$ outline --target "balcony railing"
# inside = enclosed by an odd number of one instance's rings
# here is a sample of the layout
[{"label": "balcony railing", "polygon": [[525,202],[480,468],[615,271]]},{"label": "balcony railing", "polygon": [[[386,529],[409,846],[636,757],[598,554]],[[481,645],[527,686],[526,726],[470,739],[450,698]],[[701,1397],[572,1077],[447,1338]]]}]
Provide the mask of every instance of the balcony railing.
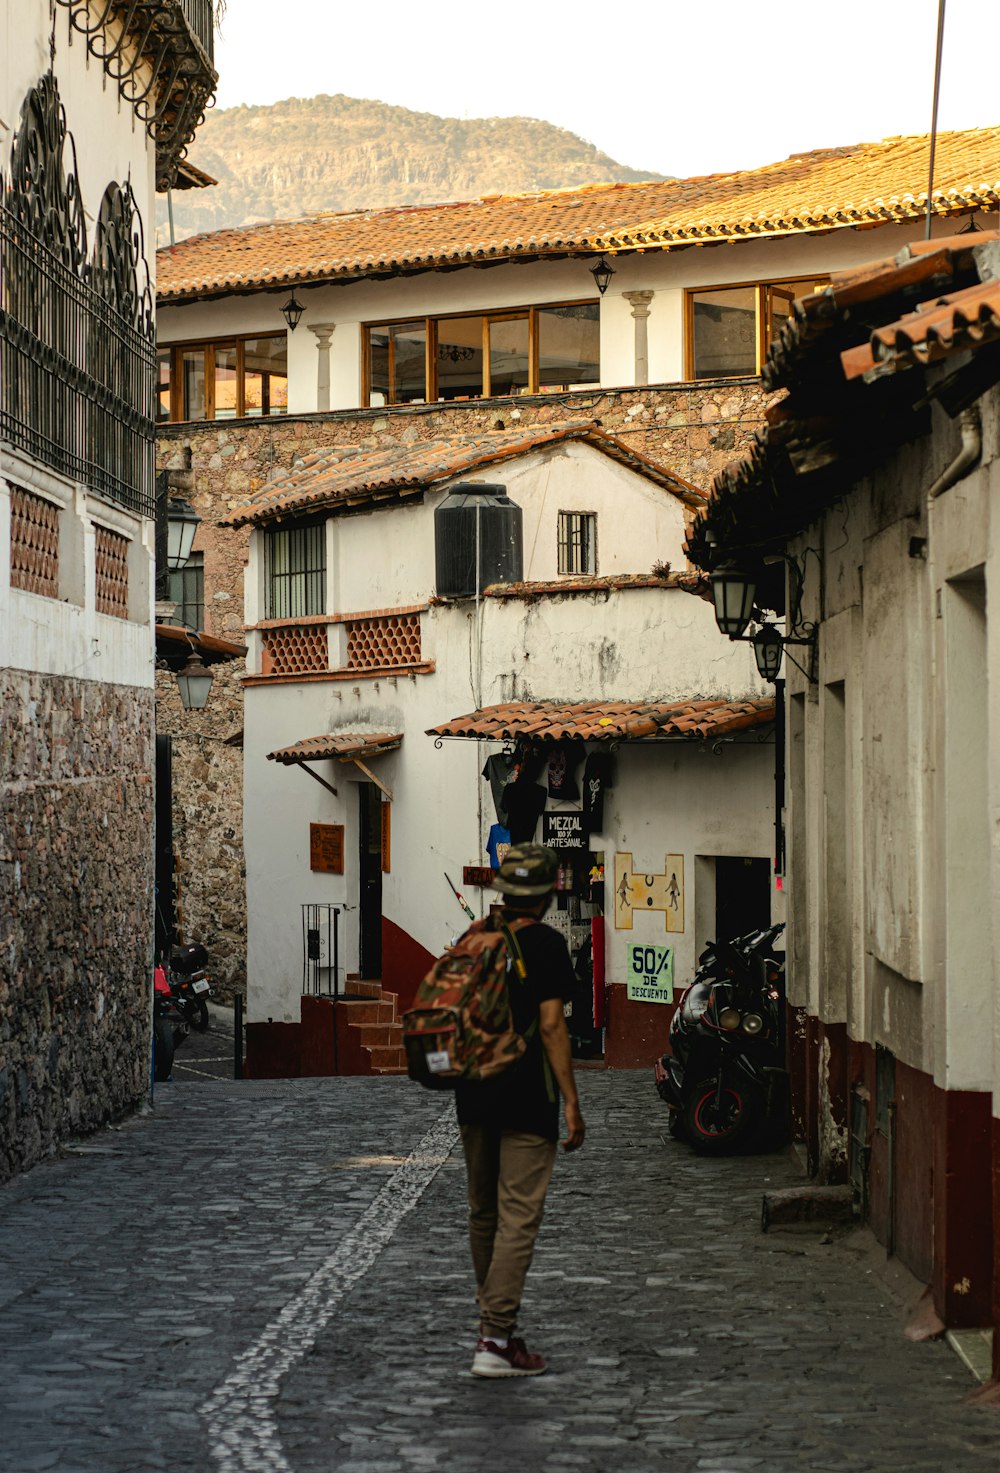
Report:
[{"label": "balcony railing", "polygon": [[0,205],[0,439],[72,480],[79,481],[137,515],[153,515],[154,383],[155,353],[152,340],[117,311],[93,286],[62,261],[4,206]]},{"label": "balcony railing", "polygon": [[[177,168],[211,100],[217,80],[214,65],[214,0],[98,0],[57,0],[69,13],[70,26],[85,37],[89,51],[117,86],[122,99],[133,108],[156,146],[156,188],[163,190],[173,186]],[[123,22],[115,35],[111,22]]]}]

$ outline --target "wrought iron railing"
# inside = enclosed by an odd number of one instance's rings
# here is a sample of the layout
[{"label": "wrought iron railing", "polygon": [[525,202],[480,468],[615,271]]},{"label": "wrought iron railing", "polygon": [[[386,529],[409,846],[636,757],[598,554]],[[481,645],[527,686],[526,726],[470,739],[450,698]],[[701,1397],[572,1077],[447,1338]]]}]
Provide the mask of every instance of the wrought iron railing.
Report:
[{"label": "wrought iron railing", "polygon": [[181,9],[190,28],[201,45],[209,60],[214,64],[214,27],[213,0],[180,0]]},{"label": "wrought iron railing", "polygon": [[79,481],[138,515],[154,515],[154,386],[155,351],[152,339],[115,309],[93,285],[62,260],[4,206],[0,204],[0,438],[71,479]]}]

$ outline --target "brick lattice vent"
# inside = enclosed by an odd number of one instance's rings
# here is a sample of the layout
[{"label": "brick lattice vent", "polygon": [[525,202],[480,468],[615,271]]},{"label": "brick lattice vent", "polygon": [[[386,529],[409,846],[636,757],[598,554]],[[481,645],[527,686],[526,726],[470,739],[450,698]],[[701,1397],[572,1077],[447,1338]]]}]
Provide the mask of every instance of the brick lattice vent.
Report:
[{"label": "brick lattice vent", "polygon": [[327,629],[325,624],[313,625],[287,626],[266,631],[263,637],[264,673],[280,675],[301,673],[322,672],[328,670],[328,652]]},{"label": "brick lattice vent", "polygon": [[128,618],[128,540],[125,536],[98,525],[95,529],[96,535],[96,607],[98,612],[120,618]]},{"label": "brick lattice vent", "polygon": [[59,507],[17,486],[11,488],[11,527],[10,560],[11,586],[17,589],[51,597],[59,597]]},{"label": "brick lattice vent", "polygon": [[421,655],[419,614],[408,614],[358,620],[347,624],[348,667],[354,669],[368,669],[383,668],[420,663]]}]

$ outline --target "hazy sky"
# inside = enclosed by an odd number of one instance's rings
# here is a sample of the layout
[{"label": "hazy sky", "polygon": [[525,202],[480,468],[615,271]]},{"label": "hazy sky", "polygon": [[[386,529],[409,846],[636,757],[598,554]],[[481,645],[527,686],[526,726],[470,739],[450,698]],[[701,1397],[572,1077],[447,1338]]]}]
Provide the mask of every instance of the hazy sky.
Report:
[{"label": "hazy sky", "polygon": [[[529,3],[427,7],[412,0],[383,0],[367,6],[327,0],[229,0],[217,49],[220,107],[329,93],[372,98],[422,111],[460,117],[531,115],[568,128],[627,166],[682,176],[755,166],[809,149],[929,129],[938,0],[631,0],[533,0]],[[991,79],[1000,45],[1000,4],[995,0],[948,0],[939,127],[949,129],[1000,123],[1000,98]]]}]

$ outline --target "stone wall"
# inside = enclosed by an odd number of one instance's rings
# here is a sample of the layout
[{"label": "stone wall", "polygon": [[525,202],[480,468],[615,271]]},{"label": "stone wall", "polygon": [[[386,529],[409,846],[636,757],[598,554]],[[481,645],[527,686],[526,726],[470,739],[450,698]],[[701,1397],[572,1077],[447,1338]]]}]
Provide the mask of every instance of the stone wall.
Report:
[{"label": "stone wall", "polygon": [[184,711],[174,673],[157,671],[156,716],[158,733],[172,738],[173,841],[177,867],[178,934],[183,942],[200,942],[208,950],[212,995],[216,1001],[231,1002],[235,991],[245,992],[246,930],[245,870],[243,860],[242,661],[212,665],[213,682],[208,703],[201,711]]},{"label": "stone wall", "polygon": [[[194,546],[205,554],[205,632],[237,643],[243,640],[243,580],[249,530],[220,527],[218,521],[276,474],[290,469],[297,459],[325,446],[377,446],[575,419],[592,419],[640,453],[662,462],[698,487],[707,488],[716,471],[747,447],[762,421],[766,397],[758,379],[747,379],[367,410],[339,411],[283,419],[161,426],[157,468],[193,472],[187,494],[203,520]],[[202,712],[183,712],[173,677],[162,672],[157,681],[157,729],[173,735],[175,852],[179,862],[185,938],[201,940],[209,950],[214,995],[226,999],[245,986],[245,869],[242,850],[242,752],[224,744],[242,728],[241,665],[218,665],[208,707]]]},{"label": "stone wall", "polygon": [[133,1107],[147,1090],[150,1072],[150,1006],[153,899],[153,692],[7,669],[0,675],[0,1180],[35,1163],[70,1133],[92,1129]]}]

